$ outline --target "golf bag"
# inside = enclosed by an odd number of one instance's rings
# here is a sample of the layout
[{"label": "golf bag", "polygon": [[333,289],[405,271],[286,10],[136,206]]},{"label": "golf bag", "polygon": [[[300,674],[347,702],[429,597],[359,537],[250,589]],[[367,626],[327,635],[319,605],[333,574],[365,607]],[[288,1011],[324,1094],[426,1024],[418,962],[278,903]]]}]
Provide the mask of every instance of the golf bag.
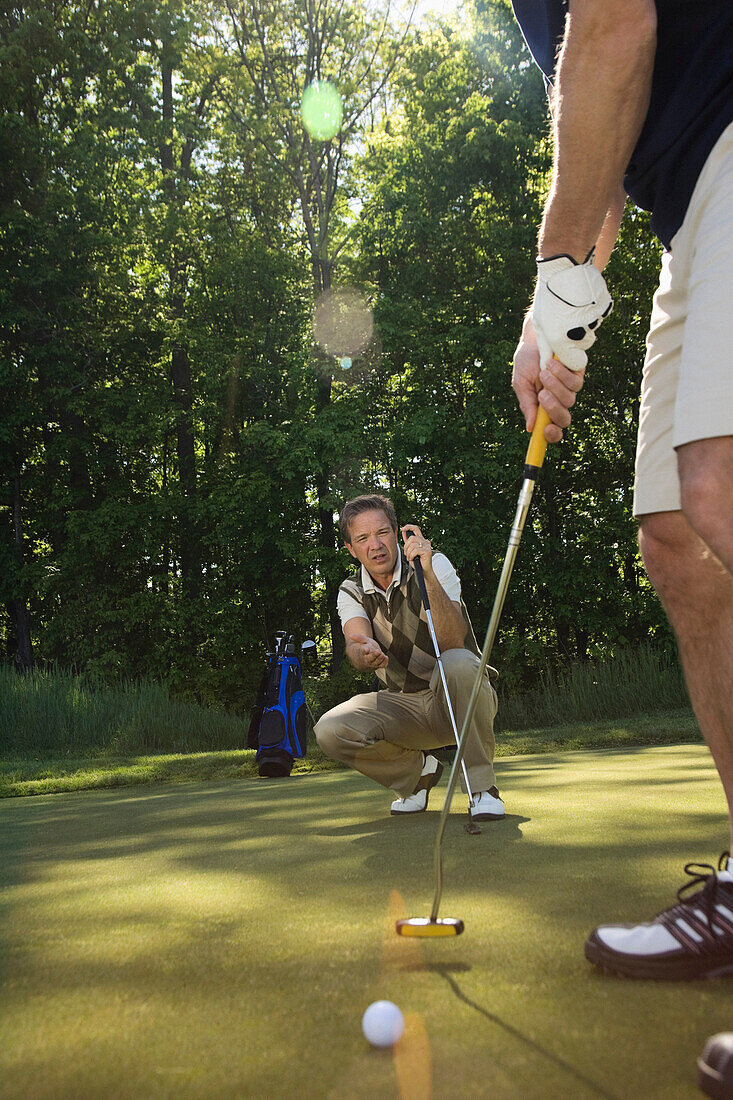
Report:
[{"label": "golf bag", "polygon": [[303,758],[307,752],[306,723],[306,703],[302,683],[300,662],[296,653],[293,637],[288,638],[285,632],[277,632],[275,652],[267,654],[267,664],[252,713],[248,736],[248,747],[257,750],[258,773],[262,777],[285,777],[290,775],[294,758]]}]

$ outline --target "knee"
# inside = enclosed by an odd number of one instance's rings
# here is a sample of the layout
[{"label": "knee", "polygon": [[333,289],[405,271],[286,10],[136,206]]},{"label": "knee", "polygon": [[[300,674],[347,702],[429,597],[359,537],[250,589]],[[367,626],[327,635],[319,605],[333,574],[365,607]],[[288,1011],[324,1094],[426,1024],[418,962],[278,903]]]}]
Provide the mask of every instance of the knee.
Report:
[{"label": "knee", "polygon": [[677,453],[681,495],[682,511],[689,524],[709,548],[727,564],[733,559],[733,437],[724,437],[696,442],[680,447]]},{"label": "knee", "polygon": [[469,649],[447,649],[441,656],[447,679],[459,691],[465,688],[471,690],[478,665],[478,658]]},{"label": "knee", "polygon": [[696,533],[681,512],[653,513],[642,517],[639,533],[639,546],[646,571],[654,587],[663,601],[672,600],[676,601],[687,591],[691,596],[700,579],[700,564],[704,549]]},{"label": "knee", "polygon": [[464,648],[459,649],[448,649],[442,653],[442,660],[446,673],[453,676],[471,675],[475,674],[476,662],[476,657],[471,651]]},{"label": "knee", "polygon": [[314,733],[318,745],[325,755],[332,758],[336,755],[339,737],[340,724],[327,713],[314,725]]},{"label": "knee", "polygon": [[688,522],[706,543],[709,543],[713,526],[720,515],[721,507],[725,500],[726,493],[721,494],[715,478],[707,476],[700,468],[686,472],[680,479],[682,511]]}]

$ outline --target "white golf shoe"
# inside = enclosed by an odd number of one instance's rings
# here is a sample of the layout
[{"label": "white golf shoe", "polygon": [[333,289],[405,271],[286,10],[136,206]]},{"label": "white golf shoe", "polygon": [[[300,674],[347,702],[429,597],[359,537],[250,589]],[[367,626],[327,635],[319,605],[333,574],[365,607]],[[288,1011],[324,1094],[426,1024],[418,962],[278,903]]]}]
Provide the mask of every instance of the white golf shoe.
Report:
[{"label": "white golf shoe", "polygon": [[505,807],[499,795],[499,790],[495,786],[487,790],[473,795],[473,804],[470,809],[470,816],[473,821],[499,820],[505,818]]},{"label": "white golf shoe", "polygon": [[443,765],[435,756],[423,754],[424,758],[424,763],[419,782],[414,792],[405,798],[398,798],[391,803],[390,813],[394,815],[420,813],[427,810],[429,792],[438,783],[443,771]]}]

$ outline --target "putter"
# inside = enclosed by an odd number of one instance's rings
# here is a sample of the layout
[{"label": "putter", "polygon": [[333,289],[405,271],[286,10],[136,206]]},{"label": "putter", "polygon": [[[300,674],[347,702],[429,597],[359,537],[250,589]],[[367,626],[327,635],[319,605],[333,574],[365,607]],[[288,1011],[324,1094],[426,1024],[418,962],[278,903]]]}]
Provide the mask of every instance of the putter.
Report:
[{"label": "putter", "polygon": [[525,460],[524,477],[514,521],[482,652],[481,659],[459,737],[436,838],[434,860],[435,891],[432,909],[429,918],[404,918],[396,922],[396,930],[399,935],[423,938],[459,935],[464,931],[464,922],[459,918],[439,918],[438,914],[442,895],[442,840],[450,809],[459,767],[463,759],[467,734],[476,706],[482,681],[486,671],[506,596],[512,571],[538,476],[544,461],[547,445],[543,431],[551,421],[543,407],[538,407],[538,412]]},{"label": "putter", "polygon": [[[451,724],[457,747],[459,738],[459,733],[452,705],[446,677],[432,617],[430,605],[421,559],[416,557],[413,564],[421,594],[423,606],[426,614],[428,626],[439,669]],[[464,827],[468,833],[473,835],[480,834],[481,830],[471,817],[471,809],[474,803],[465,761],[461,760],[463,775],[469,801],[468,816],[468,822]],[[414,537],[414,531],[408,529],[407,534],[408,538]]]}]

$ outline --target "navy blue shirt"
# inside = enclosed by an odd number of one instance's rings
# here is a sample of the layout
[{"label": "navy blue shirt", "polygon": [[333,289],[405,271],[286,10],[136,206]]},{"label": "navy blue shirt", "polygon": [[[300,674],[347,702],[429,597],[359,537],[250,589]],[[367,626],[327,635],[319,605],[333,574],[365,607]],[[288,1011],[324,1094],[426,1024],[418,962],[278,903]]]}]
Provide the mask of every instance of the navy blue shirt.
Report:
[{"label": "navy blue shirt", "polygon": [[[733,0],[657,0],[657,43],[649,111],[623,181],[627,193],[639,206],[652,212],[652,227],[666,248],[683,222],[695,185],[707,158],[724,129],[733,122]],[[512,0],[514,11],[532,55],[549,82],[553,83],[556,61],[563,38],[568,0]]]}]

